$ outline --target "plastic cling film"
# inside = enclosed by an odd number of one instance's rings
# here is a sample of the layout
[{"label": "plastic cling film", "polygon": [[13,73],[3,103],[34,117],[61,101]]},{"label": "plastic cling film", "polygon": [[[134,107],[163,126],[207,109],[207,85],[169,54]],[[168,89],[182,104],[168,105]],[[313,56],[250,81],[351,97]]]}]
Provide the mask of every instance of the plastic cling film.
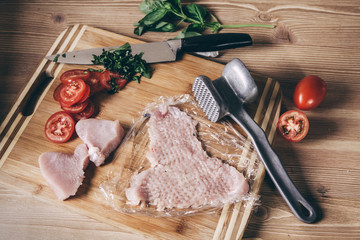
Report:
[{"label": "plastic cling film", "polygon": [[[171,170],[168,165],[154,164],[150,150],[151,149],[148,128],[150,118],[157,108],[160,112],[165,111],[168,106],[175,107],[190,117],[195,124],[195,131],[194,136],[198,141],[202,148],[209,157],[209,162],[213,162],[214,166],[229,165],[233,167],[224,167],[223,171],[229,171],[230,175],[234,166],[238,172],[244,175],[248,182],[250,189],[247,194],[240,196],[232,196],[231,203],[241,201],[245,204],[257,205],[259,196],[251,192],[252,183],[256,175],[257,168],[259,161],[257,155],[252,154],[254,151],[252,144],[236,125],[226,118],[218,123],[213,123],[209,121],[195,100],[188,94],[172,97],[161,97],[156,102],[149,104],[135,121],[125,137],[121,145],[115,153],[106,179],[100,184],[100,188],[109,204],[117,211],[128,213],[135,213],[153,216],[178,216],[202,213],[212,213],[220,211],[224,204],[230,202],[214,201],[205,197],[203,202],[207,204],[196,204],[188,206],[184,204],[185,207],[166,207],[177,201],[177,196],[167,196],[167,205],[163,206],[161,201],[156,200],[152,202],[146,200],[138,202],[128,198],[131,196],[137,196],[137,192],[131,193],[134,182],[142,178],[148,177],[150,170],[156,172],[165,171],[159,176],[159,181],[166,181],[166,176]],[[176,184],[198,188],[202,186],[200,183],[192,182],[193,176],[188,176],[186,182],[181,182]],[[230,179],[230,188],[236,186],[236,176],[234,179]],[[193,167],[184,165],[182,169],[185,169],[184,174]],[[147,189],[152,186],[147,186],[142,181],[140,188]],[[219,165],[218,160],[223,163]],[[177,165],[181,166],[181,162]],[[216,170],[213,174],[217,174]]]}]

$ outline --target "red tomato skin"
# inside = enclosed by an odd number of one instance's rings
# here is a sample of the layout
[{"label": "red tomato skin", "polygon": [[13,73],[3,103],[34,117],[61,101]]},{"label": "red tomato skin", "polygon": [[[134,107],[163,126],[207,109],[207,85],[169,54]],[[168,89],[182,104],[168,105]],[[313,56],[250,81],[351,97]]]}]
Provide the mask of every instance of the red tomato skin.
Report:
[{"label": "red tomato skin", "polygon": [[75,121],[78,121],[82,119],[85,119],[89,118],[94,114],[95,110],[95,106],[93,102],[89,100],[89,102],[85,109],[82,111],[78,113],[73,114],[73,117]]},{"label": "red tomato skin", "polygon": [[126,85],[127,81],[127,80],[122,77],[122,75],[118,74],[118,73],[107,70],[101,74],[100,81],[101,85],[107,90],[109,91],[112,90],[112,87],[110,83],[111,79],[114,79],[116,84],[118,85],[118,90],[120,90]]},{"label": "red tomato skin", "polygon": [[100,82],[103,87],[107,90],[109,91],[112,88],[110,84],[111,76],[110,77],[111,72],[108,70],[107,70],[103,72],[102,73],[100,77]]},{"label": "red tomato skin", "polygon": [[[307,135],[309,128],[309,121],[305,114],[304,113],[297,110],[291,110],[282,114],[279,119],[277,123],[277,130],[280,135],[286,140],[290,142],[298,142],[302,140]],[[298,133],[294,130],[295,128],[300,129]],[[287,131],[289,132],[285,132],[285,128]]]},{"label": "red tomato skin", "polygon": [[90,71],[88,70],[77,69],[73,69],[65,72],[60,76],[60,81],[65,84],[67,84],[71,82],[73,78],[79,78],[83,80],[85,80],[90,77]]},{"label": "red tomato skin", "polygon": [[45,130],[44,128],[45,135],[49,140],[55,143],[63,143],[69,140],[71,137],[74,131],[75,127],[75,122],[71,115],[63,111],[59,111],[61,112],[57,112],[50,116],[45,125]]},{"label": "red tomato skin", "polygon": [[101,91],[105,88],[101,85],[100,80],[100,79],[102,72],[94,71],[90,73],[90,77],[89,78],[85,80],[85,83],[90,86],[90,96],[97,92]]},{"label": "red tomato skin", "polygon": [[90,95],[90,90],[91,92],[90,87],[89,85],[86,85],[86,90],[82,98],[80,99],[78,103],[82,103],[86,101],[89,97]]},{"label": "red tomato skin", "polygon": [[118,86],[119,91],[120,90],[124,88],[128,82],[126,79],[120,78],[121,79],[116,79],[116,81],[115,81]]},{"label": "red tomato skin", "polygon": [[320,78],[320,77],[313,75],[309,75],[300,80],[295,89],[293,97],[293,100],[296,107],[301,110],[311,110],[319,106],[326,96],[327,88],[325,81]]},{"label": "red tomato skin", "polygon": [[63,83],[60,83],[56,88],[54,91],[53,96],[54,100],[58,101],[59,103],[60,99],[60,93],[61,89],[65,86],[64,85]]},{"label": "red tomato skin", "polygon": [[[89,99],[85,101],[80,103],[75,104],[71,106],[68,106],[64,105],[60,107],[66,112],[69,113],[79,113],[83,111],[87,106],[90,100]],[[61,101],[60,104],[61,106]]]},{"label": "red tomato skin", "polygon": [[70,106],[75,104],[80,101],[83,97],[86,91],[87,86],[83,80],[78,78],[74,78],[72,82],[68,84],[66,84],[61,88],[60,93],[60,101],[64,103],[64,105]]}]

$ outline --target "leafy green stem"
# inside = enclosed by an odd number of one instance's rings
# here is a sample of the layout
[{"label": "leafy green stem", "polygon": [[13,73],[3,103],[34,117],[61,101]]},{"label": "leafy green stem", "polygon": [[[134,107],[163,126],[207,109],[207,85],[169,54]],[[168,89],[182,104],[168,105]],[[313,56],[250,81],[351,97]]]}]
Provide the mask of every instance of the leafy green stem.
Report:
[{"label": "leafy green stem", "polygon": [[176,25],[177,28],[182,22],[183,24],[184,20],[184,19],[181,19]]},{"label": "leafy green stem", "polygon": [[266,24],[246,24],[222,25],[216,17],[204,7],[195,3],[183,4],[182,5],[181,0],[145,0],[139,5],[139,9],[146,14],[138,23],[135,24],[134,34],[141,35],[148,31],[166,32],[170,32],[174,31],[184,22],[188,24],[180,34],[184,37],[196,34],[200,34],[207,29],[211,29],[212,33],[217,33],[220,29],[227,28],[253,27],[270,28],[274,28],[274,25]]},{"label": "leafy green stem", "polygon": [[195,19],[191,18],[187,16],[183,13],[179,13],[174,11],[171,12],[182,20],[180,21],[183,22],[185,21],[186,23],[186,21],[194,23],[201,24],[201,22]]}]

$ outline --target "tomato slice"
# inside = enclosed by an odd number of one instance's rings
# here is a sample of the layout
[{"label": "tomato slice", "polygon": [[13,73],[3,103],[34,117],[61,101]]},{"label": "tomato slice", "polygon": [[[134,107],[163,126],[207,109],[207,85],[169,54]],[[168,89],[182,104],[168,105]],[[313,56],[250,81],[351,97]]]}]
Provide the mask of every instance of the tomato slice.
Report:
[{"label": "tomato slice", "polygon": [[89,102],[86,108],[82,111],[78,113],[73,114],[73,116],[76,122],[77,121],[78,121],[82,119],[86,119],[91,117],[94,113],[95,111],[95,107],[92,101],[89,100]]},{"label": "tomato slice", "polygon": [[90,71],[88,70],[77,69],[73,69],[65,72],[60,76],[60,81],[65,84],[67,84],[71,82],[74,78],[79,78],[83,80],[85,80],[90,77]]},{"label": "tomato slice", "polygon": [[61,100],[61,99],[59,100],[61,107],[65,107],[70,108],[75,105],[77,105],[81,103],[83,103],[89,98],[90,94],[90,86],[86,85],[86,90],[83,96],[78,102],[74,104],[70,103],[70,104]]},{"label": "tomato slice", "polygon": [[85,80],[86,84],[88,84],[90,87],[90,95],[91,95],[104,89],[100,82],[100,77],[102,73],[103,72],[94,71],[90,73],[90,77]]},{"label": "tomato slice", "polygon": [[107,70],[103,72],[100,77],[100,82],[105,89],[109,91],[113,89],[114,86],[111,84],[111,80],[113,80],[115,85],[119,86],[116,88],[119,90],[123,88],[126,84],[127,82],[128,81],[121,76],[120,74],[110,71]]},{"label": "tomato slice", "polygon": [[83,97],[86,91],[86,85],[84,81],[78,78],[74,78],[70,83],[64,85],[64,86],[60,91],[60,101],[64,103],[64,105],[70,106],[80,101]]},{"label": "tomato slice", "polygon": [[115,82],[118,86],[118,90],[119,90],[123,89],[126,85],[128,81],[126,79],[120,78],[121,79],[116,79]]},{"label": "tomato slice", "polygon": [[56,101],[60,101],[60,91],[64,86],[64,84],[60,83],[56,88],[54,91],[53,96],[53,97]]},{"label": "tomato slice", "polygon": [[84,102],[89,98],[90,94],[90,86],[88,85],[86,85],[86,90],[83,96],[79,101],[78,103],[83,103]]},{"label": "tomato slice", "polygon": [[106,90],[110,90],[112,89],[111,80],[113,78],[115,79],[120,78],[120,75],[112,72],[108,70],[107,70],[103,72],[100,77],[100,82],[102,85]]},{"label": "tomato slice", "polygon": [[301,140],[307,135],[309,128],[309,123],[308,119],[305,114],[299,111],[295,110],[290,110],[281,115],[277,123],[277,129],[281,136],[285,139],[290,142],[297,142]]},{"label": "tomato slice", "polygon": [[75,122],[71,115],[65,112],[61,111],[57,112],[50,116],[45,125],[45,136],[51,141],[57,143],[62,143],[68,141],[72,135],[74,131],[75,127]]},{"label": "tomato slice", "polygon": [[67,105],[61,106],[62,109],[68,113],[79,113],[83,111],[87,106],[90,100],[88,98],[86,101],[81,103],[77,103],[71,106],[65,106]]}]

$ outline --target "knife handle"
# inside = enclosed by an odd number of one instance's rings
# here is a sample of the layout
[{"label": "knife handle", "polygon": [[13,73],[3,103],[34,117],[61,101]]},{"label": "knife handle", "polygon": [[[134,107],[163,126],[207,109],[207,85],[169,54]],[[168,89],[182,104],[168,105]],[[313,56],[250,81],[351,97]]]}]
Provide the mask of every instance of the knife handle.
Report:
[{"label": "knife handle", "polygon": [[44,70],[37,78],[24,99],[25,104],[21,111],[23,116],[28,116],[32,115],[38,102],[39,98],[45,89],[48,84],[50,83],[53,78],[52,76],[49,76]]},{"label": "knife handle", "polygon": [[252,45],[252,39],[249,34],[241,33],[223,33],[221,34],[211,34],[186,38],[181,39],[181,51],[186,52],[200,52],[215,51],[233,48],[243,47],[247,46]]}]

